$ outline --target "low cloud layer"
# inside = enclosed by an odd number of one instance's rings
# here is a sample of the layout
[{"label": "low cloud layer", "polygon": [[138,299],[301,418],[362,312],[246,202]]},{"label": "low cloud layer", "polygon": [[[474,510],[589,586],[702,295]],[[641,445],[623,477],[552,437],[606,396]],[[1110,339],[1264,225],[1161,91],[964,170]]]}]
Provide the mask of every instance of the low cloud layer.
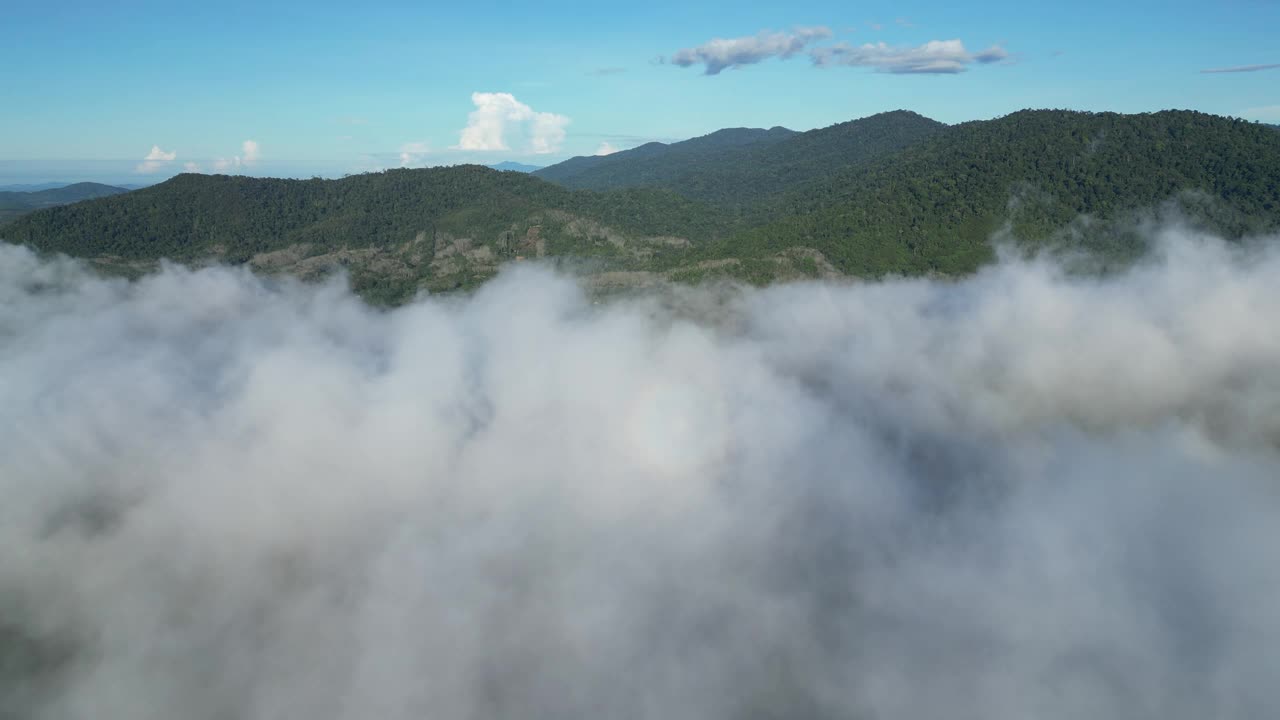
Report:
[{"label": "low cloud layer", "polygon": [[79,266],[0,246],[0,716],[118,720],[245,718],[809,718],[1178,719],[1274,717],[1280,709],[1280,565],[1280,486],[1280,236],[1235,247],[1182,229],[1160,231],[1153,261],[1108,279],[1072,276],[1045,262],[1007,261],[966,280],[675,290],[595,304],[570,280],[533,267],[510,270],[471,297],[428,298],[391,312],[370,310],[338,283],[312,287],[228,269],[167,269],[133,283],[93,278]]},{"label": "low cloud layer", "polygon": [[681,67],[702,65],[706,75],[716,75],[726,69],[738,68],[772,58],[786,59],[806,51],[813,64],[820,67],[843,66],[867,67],[892,74],[954,74],[964,72],[973,64],[988,64],[1007,60],[1010,54],[999,45],[977,52],[968,51],[959,39],[930,41],[920,46],[892,46],[882,42],[853,45],[846,43],[813,47],[813,43],[833,37],[833,33],[826,27],[799,28],[792,33],[764,32],[757,35],[732,39],[714,39],[700,46],[680,50],[671,57],[670,62]]},{"label": "low cloud layer", "polygon": [[475,92],[471,97],[476,109],[469,114],[467,126],[461,131],[458,145],[453,149],[477,151],[509,151],[508,138],[513,135],[519,135],[527,145],[527,151],[536,154],[546,154],[559,151],[565,138],[567,125],[571,122],[567,116],[546,112],[540,112],[519,101],[511,93],[493,93]]}]

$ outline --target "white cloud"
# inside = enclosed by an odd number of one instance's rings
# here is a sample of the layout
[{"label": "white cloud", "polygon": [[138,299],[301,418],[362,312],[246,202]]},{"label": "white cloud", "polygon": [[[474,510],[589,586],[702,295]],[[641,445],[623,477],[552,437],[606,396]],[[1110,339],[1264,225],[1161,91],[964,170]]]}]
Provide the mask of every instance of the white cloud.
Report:
[{"label": "white cloud", "polygon": [[506,141],[509,134],[518,132],[527,136],[528,149],[535,154],[545,154],[559,150],[565,136],[565,128],[571,121],[567,116],[551,113],[535,111],[529,106],[519,101],[510,93],[496,93],[474,92],[471,97],[476,109],[469,114],[467,126],[461,131],[459,142],[453,149],[480,151],[506,151],[510,149]]},{"label": "white cloud", "polygon": [[618,148],[617,148],[607,141],[601,143],[593,155],[600,156],[606,156],[618,152]]},{"label": "white cloud", "polygon": [[199,173],[202,171],[201,167],[198,163],[191,161],[186,161],[183,166],[185,172],[192,173]]},{"label": "white cloud", "polygon": [[1277,652],[1280,525],[1280,381],[1280,236],[1230,242],[1176,229],[1151,261],[1098,278],[1015,257],[968,277],[619,293],[596,306],[573,281],[521,262],[473,293],[421,299],[397,310],[372,309],[349,295],[340,279],[312,285],[220,265],[191,271],[171,264],[135,282],[100,277],[81,265],[0,242],[0,584],[4,617],[3,703],[9,717],[117,720],[193,717],[477,718],[519,714],[530,717],[729,718],[1268,718],[1280,705]]},{"label": "white cloud", "polygon": [[151,151],[144,157],[142,162],[136,166],[135,171],[139,173],[153,173],[165,167],[176,159],[177,156],[176,151],[164,151],[157,145],[153,145]]},{"label": "white cloud", "polygon": [[401,146],[399,157],[401,167],[408,167],[423,166],[425,159],[425,155],[430,151],[426,142],[409,142]]},{"label": "white cloud", "polygon": [[545,154],[557,151],[563,143],[566,133],[565,127],[571,120],[566,116],[550,113],[535,113],[532,126],[531,145],[534,154]]},{"label": "white cloud", "polygon": [[260,156],[260,148],[258,142],[251,140],[247,140],[242,143],[243,164],[251,166],[256,164]]},{"label": "white cloud", "polygon": [[248,167],[256,165],[260,158],[260,144],[253,140],[246,140],[242,143],[241,154],[228,158],[218,158],[213,163],[214,171],[224,171],[237,169],[243,167]]},{"label": "white cloud", "polygon": [[729,39],[715,38],[699,46],[679,50],[670,58],[673,64],[684,67],[700,64],[704,65],[704,75],[715,75],[726,69],[757,63],[770,57],[788,58],[802,51],[812,42],[832,37],[832,31],[827,27],[798,27],[793,33],[763,31],[757,35]]},{"label": "white cloud", "polygon": [[1007,59],[1010,53],[997,45],[975,53],[967,50],[959,39],[941,41],[935,40],[916,47],[891,46],[882,42],[855,46],[841,43],[830,47],[817,48],[809,52],[814,64],[821,67],[841,65],[846,66],[872,67],[881,72],[900,74],[952,74],[964,72],[973,63],[988,64]]}]

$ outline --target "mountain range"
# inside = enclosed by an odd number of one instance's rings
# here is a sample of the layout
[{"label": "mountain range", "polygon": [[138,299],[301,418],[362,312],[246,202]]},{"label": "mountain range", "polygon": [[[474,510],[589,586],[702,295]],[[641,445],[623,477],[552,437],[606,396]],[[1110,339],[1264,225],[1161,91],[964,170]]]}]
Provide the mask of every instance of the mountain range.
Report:
[{"label": "mountain range", "polygon": [[1106,265],[1128,262],[1145,249],[1131,228],[1153,212],[1171,212],[1234,238],[1280,227],[1280,133],[1265,125],[1185,110],[1131,115],[1031,109],[992,120],[948,126],[911,112],[894,111],[813,130],[730,128],[679,143],[651,143],[605,156],[578,157],[525,174],[474,166],[384,171],[331,180],[297,180],[185,174],[142,190],[29,213],[0,229],[5,240],[91,259],[106,270],[134,273],[150,269],[161,256],[191,263],[221,261],[312,278],[345,267],[357,289],[379,302],[397,302],[421,289],[444,290],[471,286],[492,275],[502,263],[540,257],[581,271],[597,287],[627,287],[666,280],[693,281],[721,274],[761,283],[788,278],[901,274],[957,275],[972,271],[993,258],[993,236],[1030,246],[1088,247]]},{"label": "mountain range", "polygon": [[65,185],[53,184],[49,186],[36,185],[33,190],[0,190],[0,223],[35,210],[78,202],[83,200],[110,196],[130,191],[126,188],[89,182],[84,182]]}]

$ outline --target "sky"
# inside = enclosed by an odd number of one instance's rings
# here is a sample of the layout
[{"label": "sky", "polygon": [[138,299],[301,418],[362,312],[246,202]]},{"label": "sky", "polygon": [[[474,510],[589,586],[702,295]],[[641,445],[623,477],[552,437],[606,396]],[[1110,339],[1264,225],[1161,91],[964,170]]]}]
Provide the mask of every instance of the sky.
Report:
[{"label": "sky", "polygon": [[1137,113],[1177,107],[1280,124],[1280,1],[1101,3],[951,2],[649,2],[631,5],[572,2],[525,3],[137,2],[16,3],[5,10],[0,39],[0,184],[84,180],[150,184],[184,171],[332,177],[393,167],[514,161],[536,165],[743,126],[812,129],[901,107],[950,123],[995,117],[1028,107]]}]

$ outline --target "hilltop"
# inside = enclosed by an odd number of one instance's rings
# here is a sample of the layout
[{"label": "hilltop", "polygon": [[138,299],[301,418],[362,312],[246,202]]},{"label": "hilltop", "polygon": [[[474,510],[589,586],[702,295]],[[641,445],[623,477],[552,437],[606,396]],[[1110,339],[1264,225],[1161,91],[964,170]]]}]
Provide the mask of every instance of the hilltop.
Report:
[{"label": "hilltop", "polygon": [[794,188],[840,169],[859,167],[902,150],[943,130],[947,126],[909,111],[893,111],[801,133],[778,127],[767,130],[736,128],[669,145],[650,143],[628,151],[597,158],[575,158],[539,171],[535,175],[570,188],[596,190],[626,187],[655,187],[669,189],[684,197],[747,212],[762,199]]}]

